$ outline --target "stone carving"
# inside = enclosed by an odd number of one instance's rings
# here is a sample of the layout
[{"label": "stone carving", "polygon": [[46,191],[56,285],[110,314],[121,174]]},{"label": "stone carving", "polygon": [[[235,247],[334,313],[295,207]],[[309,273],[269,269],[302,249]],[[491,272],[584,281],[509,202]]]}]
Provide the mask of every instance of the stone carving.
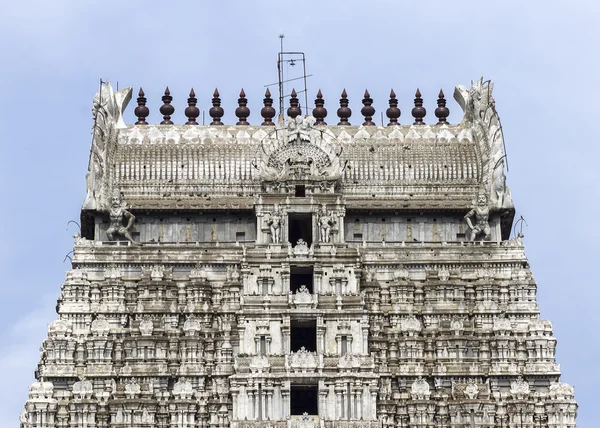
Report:
[{"label": "stone carving", "polygon": [[269,360],[267,356],[261,355],[257,355],[252,358],[249,365],[251,372],[255,373],[259,373],[268,372],[270,367]]},{"label": "stone carving", "polygon": [[292,421],[291,428],[318,428],[319,424],[318,417],[309,415],[305,412],[299,419],[296,416]]},{"label": "stone carving", "polygon": [[139,383],[138,383],[136,379],[130,379],[126,381],[125,380],[124,390],[126,397],[130,399],[133,399],[141,393],[141,387]]},{"label": "stone carving", "polygon": [[398,269],[394,271],[394,279],[399,280],[407,280],[409,276],[409,272],[402,264]]},{"label": "stone carving", "polygon": [[476,383],[472,380],[470,380],[468,384],[466,386],[464,392],[465,396],[472,400],[476,399],[479,393],[479,388]]},{"label": "stone carving", "polygon": [[316,354],[308,351],[302,346],[301,349],[291,355],[290,362],[290,367],[296,372],[300,372],[305,373],[309,371],[314,371],[317,366],[317,361]]},{"label": "stone carving", "polygon": [[317,302],[316,300],[317,296],[311,294],[306,285],[301,285],[295,294],[290,295],[293,305],[297,308],[308,308],[315,307]]},{"label": "stone carving", "polygon": [[199,279],[203,280],[206,279],[207,275],[202,264],[201,263],[197,263],[190,271],[190,276],[189,274],[190,279]]},{"label": "stone carving", "polygon": [[184,334],[187,336],[194,336],[198,334],[202,327],[200,321],[195,317],[196,316],[190,315],[185,322],[183,328]]},{"label": "stone carving", "polygon": [[33,400],[51,400],[53,395],[54,387],[52,382],[43,381],[41,382],[36,382],[31,385],[29,391],[29,398]]},{"label": "stone carving", "polygon": [[413,382],[411,386],[411,391],[410,389],[412,399],[419,400],[428,400],[431,394],[429,384],[424,379],[419,377],[418,379]]},{"label": "stone carving", "polygon": [[191,399],[195,393],[192,386],[191,382],[185,378],[181,378],[173,385],[173,395],[178,399],[186,400]]},{"label": "stone carving", "polygon": [[497,331],[501,332],[508,331],[512,331],[512,324],[509,318],[495,318],[493,322],[493,331]]},{"label": "stone carving", "polygon": [[499,117],[496,111],[494,99],[492,95],[493,83],[481,79],[471,82],[471,88],[467,89],[460,85],[456,86],[454,96],[464,112],[463,123],[471,129],[481,148],[482,158],[482,183],[490,200],[490,205],[497,209],[513,208],[513,204],[509,188],[505,184],[505,176],[504,172],[505,156],[503,133]]},{"label": "stone carving", "polygon": [[341,150],[334,141],[335,137],[331,134],[313,127],[314,118],[310,116],[303,119],[299,116],[294,119],[288,118],[287,127],[276,132],[276,138],[264,138],[261,147],[261,160],[257,166],[260,178],[263,182],[280,183],[290,180],[319,181],[335,182],[341,177],[342,169],[339,157]]},{"label": "stone carving", "polygon": [[279,207],[276,204],[272,213],[267,213],[266,223],[270,230],[271,242],[276,244],[281,243],[281,231],[283,220]]},{"label": "stone carving", "polygon": [[446,281],[450,278],[450,274],[449,270],[445,267],[442,267],[438,272],[438,277],[440,281]]},{"label": "stone carving", "polygon": [[148,317],[144,317],[140,323],[139,328],[140,332],[142,336],[151,336],[153,331],[154,327],[152,320]]},{"label": "stone carving", "polygon": [[453,330],[456,336],[459,336],[464,327],[463,328],[463,323],[462,319],[458,318],[453,318],[450,325],[451,330]]},{"label": "stone carving", "polygon": [[72,330],[69,324],[65,320],[58,319],[49,324],[48,328],[48,332],[49,336],[60,336],[64,337],[72,335]]},{"label": "stone carving", "polygon": [[124,236],[127,240],[136,245],[142,245],[135,241],[131,235],[130,230],[132,227],[136,217],[128,211],[126,202],[122,200],[120,191],[116,188],[113,192],[111,199],[111,205],[109,211],[108,209],[110,222],[109,227],[106,232],[107,238],[111,241],[115,240],[115,235],[119,235]]},{"label": "stone carving", "polygon": [[81,399],[91,399],[93,392],[94,392],[92,383],[88,379],[82,378],[73,384],[72,390],[75,397]]},{"label": "stone carving", "polygon": [[330,211],[329,213],[324,203],[318,214],[318,218],[317,222],[319,227],[319,239],[321,243],[326,243],[330,242],[330,240],[332,229],[336,225],[337,221],[334,217]]},{"label": "stone carving", "polygon": [[99,336],[107,336],[110,329],[110,326],[105,316],[101,314],[92,322],[91,326],[91,330],[94,335]]},{"label": "stone carving", "polygon": [[303,239],[299,239],[296,244],[297,245],[293,248],[293,252],[295,256],[305,256],[309,255],[310,250],[307,244]]},{"label": "stone carving", "polygon": [[519,378],[515,381],[511,382],[510,394],[515,398],[520,399],[524,398],[530,394],[530,387],[528,383],[523,378],[519,376]]},{"label": "stone carving", "polygon": [[94,96],[92,113],[94,121],[92,146],[86,181],[87,193],[83,208],[90,210],[103,210],[109,208],[109,175],[108,171],[110,146],[116,143],[118,129],[126,128],[121,114],[131,99],[133,90],[129,87],[115,92],[109,82],[103,82],[99,92]]},{"label": "stone carving", "polygon": [[422,327],[420,321],[413,315],[409,315],[406,319],[402,319],[400,322],[400,329],[411,334],[417,333],[421,331]]},{"label": "stone carving", "polygon": [[489,219],[490,209],[487,203],[487,198],[484,194],[480,194],[477,199],[477,203],[464,217],[465,220],[470,229],[469,240],[474,241],[479,237],[486,241],[491,239],[491,229],[489,223]]},{"label": "stone carving", "polygon": [[549,393],[550,397],[561,400],[573,398],[574,394],[574,388],[570,385],[566,383],[560,382],[555,382],[550,384],[549,389]]}]

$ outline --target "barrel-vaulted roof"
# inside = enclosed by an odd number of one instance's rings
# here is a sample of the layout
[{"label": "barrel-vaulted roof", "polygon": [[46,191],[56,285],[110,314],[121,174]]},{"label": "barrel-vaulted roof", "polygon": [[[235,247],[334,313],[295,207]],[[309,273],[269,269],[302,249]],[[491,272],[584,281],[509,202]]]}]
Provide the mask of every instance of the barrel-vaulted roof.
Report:
[{"label": "barrel-vaulted roof", "polygon": [[391,208],[405,210],[441,209],[457,210],[468,209],[479,194],[484,193],[495,208],[513,210],[510,194],[504,183],[504,145],[501,128],[492,96],[492,83],[474,81],[470,89],[458,86],[454,95],[464,111],[463,120],[458,124],[372,126],[325,126],[310,117],[289,118],[273,126],[228,125],[124,125],[121,114],[131,96],[130,87],[115,93],[107,83],[95,98],[95,124],[88,179],[88,193],[83,209],[88,210],[104,210],[111,191],[118,188],[133,209],[220,209],[251,208],[260,193],[289,182],[305,182],[313,185],[314,194],[332,187],[344,195],[348,208]]}]

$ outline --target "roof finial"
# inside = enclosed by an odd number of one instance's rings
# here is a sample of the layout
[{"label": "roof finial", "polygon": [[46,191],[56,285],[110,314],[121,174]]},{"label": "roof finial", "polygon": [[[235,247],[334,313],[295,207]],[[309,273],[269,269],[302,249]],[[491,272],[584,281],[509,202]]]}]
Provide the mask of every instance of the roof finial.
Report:
[{"label": "roof finial", "polygon": [[147,99],[146,98],[143,89],[140,87],[137,100],[138,106],[135,108],[134,113],[138,119],[135,123],[135,125],[148,125],[146,118],[149,114],[149,110],[146,104]]},{"label": "roof finial", "polygon": [[361,113],[365,118],[365,122],[361,125],[366,126],[375,126],[375,124],[372,120],[372,117],[375,113],[375,109],[372,105],[373,100],[370,96],[368,90],[365,90],[364,97],[362,101],[364,107],[361,109]]},{"label": "roof finial", "polygon": [[386,111],[386,115],[390,120],[387,126],[399,125],[398,119],[401,115],[401,111],[398,107],[398,101],[395,93],[393,89],[391,89],[389,103],[389,107]]},{"label": "roof finial", "polygon": [[221,105],[221,98],[220,100],[219,95],[218,89],[215,89],[212,100],[213,107],[209,110],[209,114],[213,120],[210,124],[214,126],[219,125],[223,125],[220,118],[224,115],[224,111]]},{"label": "roof finial", "polygon": [[265,98],[263,100],[264,107],[261,110],[261,115],[264,120],[260,126],[275,126],[272,120],[275,115],[275,110],[272,106],[273,102],[270,91],[267,87],[265,94]]},{"label": "roof finial", "polygon": [[162,97],[163,104],[159,110],[163,117],[163,121],[159,124],[164,125],[172,125],[171,117],[175,110],[171,103],[173,98],[170,94],[170,90],[167,86]]},{"label": "roof finial", "polygon": [[313,115],[315,118],[315,125],[327,125],[324,120],[327,115],[327,111],[324,107],[324,102],[321,91],[319,88],[315,101],[315,107],[313,110]]},{"label": "roof finial", "polygon": [[347,94],[345,88],[344,88],[339,101],[341,107],[337,109],[337,114],[340,119],[338,125],[343,126],[347,126],[351,125],[348,120],[351,116],[352,110],[348,106],[349,103],[347,98]]},{"label": "roof finial", "polygon": [[288,108],[287,113],[288,117],[293,118],[297,117],[301,114],[301,110],[299,106],[299,101],[295,89],[292,89],[290,100],[290,107]]},{"label": "roof finial", "polygon": [[236,125],[249,125],[249,122],[246,122],[251,110],[247,107],[247,100],[246,95],[242,87],[238,100],[238,106],[235,111],[235,115],[239,119]]},{"label": "roof finial", "polygon": [[446,102],[444,94],[442,90],[440,90],[437,102],[438,106],[435,110],[434,114],[438,119],[438,125],[445,124],[447,123],[447,118],[449,115],[449,110],[446,106]]},{"label": "roof finial", "polygon": [[188,106],[185,110],[184,113],[189,120],[184,124],[189,125],[198,125],[196,120],[200,113],[199,109],[196,107],[197,101],[193,87],[189,94],[188,102]]},{"label": "roof finial", "polygon": [[412,115],[415,119],[414,125],[424,125],[423,119],[426,114],[426,110],[423,106],[423,100],[421,96],[420,90],[417,88],[415,95],[414,103],[415,107],[412,110]]}]

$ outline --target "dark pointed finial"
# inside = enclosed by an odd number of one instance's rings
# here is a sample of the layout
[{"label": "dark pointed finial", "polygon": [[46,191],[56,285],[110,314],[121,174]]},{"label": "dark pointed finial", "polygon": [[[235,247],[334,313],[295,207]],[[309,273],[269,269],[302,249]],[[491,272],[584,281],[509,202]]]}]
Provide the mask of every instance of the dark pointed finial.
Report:
[{"label": "dark pointed finial", "polygon": [[447,123],[447,118],[449,115],[449,110],[446,106],[446,102],[444,94],[442,90],[440,89],[437,102],[438,106],[435,110],[434,114],[438,119],[438,125],[445,124]]},{"label": "dark pointed finial", "polygon": [[149,109],[146,105],[147,100],[144,93],[143,89],[140,87],[137,100],[138,105],[135,109],[134,112],[138,119],[135,123],[135,125],[149,125],[146,121],[146,117],[148,117],[149,113]]},{"label": "dark pointed finial", "polygon": [[237,125],[249,125],[249,122],[246,122],[251,110],[247,107],[247,100],[245,92],[242,87],[239,95],[238,102],[238,106],[235,111],[235,114],[238,119]]},{"label": "dark pointed finial", "polygon": [[210,124],[212,126],[216,126],[223,125],[220,118],[224,115],[224,111],[221,105],[221,98],[220,100],[219,95],[218,89],[215,89],[212,100],[212,106],[209,111],[209,114],[213,120]]},{"label": "dark pointed finial", "polygon": [[348,119],[351,117],[352,111],[348,106],[349,102],[347,96],[346,90],[344,88],[339,101],[340,107],[337,111],[337,114],[340,119],[339,126],[347,126],[351,125]]},{"label": "dark pointed finial", "polygon": [[198,125],[197,120],[196,120],[200,113],[199,109],[196,107],[197,101],[195,94],[193,87],[189,94],[188,103],[188,107],[185,109],[184,113],[189,120],[184,124],[189,125]]},{"label": "dark pointed finial", "polygon": [[292,119],[300,115],[301,115],[301,110],[299,106],[299,101],[295,89],[292,89],[290,100],[290,106],[287,111],[287,113],[288,117],[292,118]]},{"label": "dark pointed finial", "polygon": [[426,110],[423,106],[423,100],[421,96],[420,90],[417,88],[415,95],[414,103],[415,107],[411,110],[412,115],[415,119],[414,125],[424,125],[423,119],[426,114]]},{"label": "dark pointed finial", "polygon": [[398,119],[401,115],[401,111],[398,107],[398,101],[395,93],[393,89],[391,89],[389,103],[389,107],[386,111],[386,115],[390,120],[387,126],[399,125]]},{"label": "dark pointed finial", "polygon": [[273,102],[269,88],[267,88],[265,93],[265,97],[263,100],[264,107],[261,110],[261,115],[264,120],[260,126],[275,126],[272,120],[275,115],[275,110],[272,106]]},{"label": "dark pointed finial", "polygon": [[170,94],[170,90],[167,86],[162,97],[163,104],[159,110],[163,117],[163,121],[159,124],[164,125],[172,125],[171,117],[175,110],[171,103],[173,98]]},{"label": "dark pointed finial", "polygon": [[324,102],[320,88],[315,99],[315,107],[313,110],[313,117],[315,117],[315,125],[327,125],[324,120],[327,115],[327,111],[324,107]]},{"label": "dark pointed finial", "polygon": [[361,110],[361,114],[365,117],[365,121],[362,126],[375,126],[375,124],[372,120],[372,117],[375,113],[375,108],[371,106],[373,101],[369,94],[368,90],[365,90],[364,97],[362,101],[363,107]]}]

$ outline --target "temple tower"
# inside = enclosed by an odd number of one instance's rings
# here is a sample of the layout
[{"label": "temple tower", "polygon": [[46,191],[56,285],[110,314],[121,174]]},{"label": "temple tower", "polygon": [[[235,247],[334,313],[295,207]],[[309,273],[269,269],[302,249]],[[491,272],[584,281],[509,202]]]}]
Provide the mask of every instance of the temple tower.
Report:
[{"label": "temple tower", "polygon": [[438,95],[434,124],[428,124],[422,94],[417,90],[410,125],[401,125],[398,101],[392,90],[387,111],[389,126],[374,125],[375,103],[366,90],[360,119],[353,120],[346,91],[342,93],[335,126],[326,124],[327,112],[322,91],[317,94],[313,116],[303,117],[293,95],[285,122],[274,123],[273,101],[267,90],[260,119],[254,126],[243,90],[238,101],[236,125],[223,125],[224,110],[218,91],[213,92],[210,126],[199,126],[196,94],[191,90],[185,110],[187,123],[179,126],[170,120],[175,108],[168,87],[162,98],[161,124],[149,125],[145,93],[138,91],[135,125],[125,125],[122,114],[133,94],[130,88],[115,92],[107,82],[94,99],[94,132],[80,232],[75,237],[73,262],[62,287],[55,320],[49,326],[30,396],[21,415],[21,428],[225,428],[352,428],[356,427],[449,428],[574,428],[577,408],[572,387],[561,381],[551,323],[539,318],[535,282],[525,256],[521,233],[511,238],[515,210],[505,179],[504,140],[489,82],[475,81],[469,89],[457,85],[454,95],[465,114],[459,125],[447,124],[449,112],[443,92]]}]

